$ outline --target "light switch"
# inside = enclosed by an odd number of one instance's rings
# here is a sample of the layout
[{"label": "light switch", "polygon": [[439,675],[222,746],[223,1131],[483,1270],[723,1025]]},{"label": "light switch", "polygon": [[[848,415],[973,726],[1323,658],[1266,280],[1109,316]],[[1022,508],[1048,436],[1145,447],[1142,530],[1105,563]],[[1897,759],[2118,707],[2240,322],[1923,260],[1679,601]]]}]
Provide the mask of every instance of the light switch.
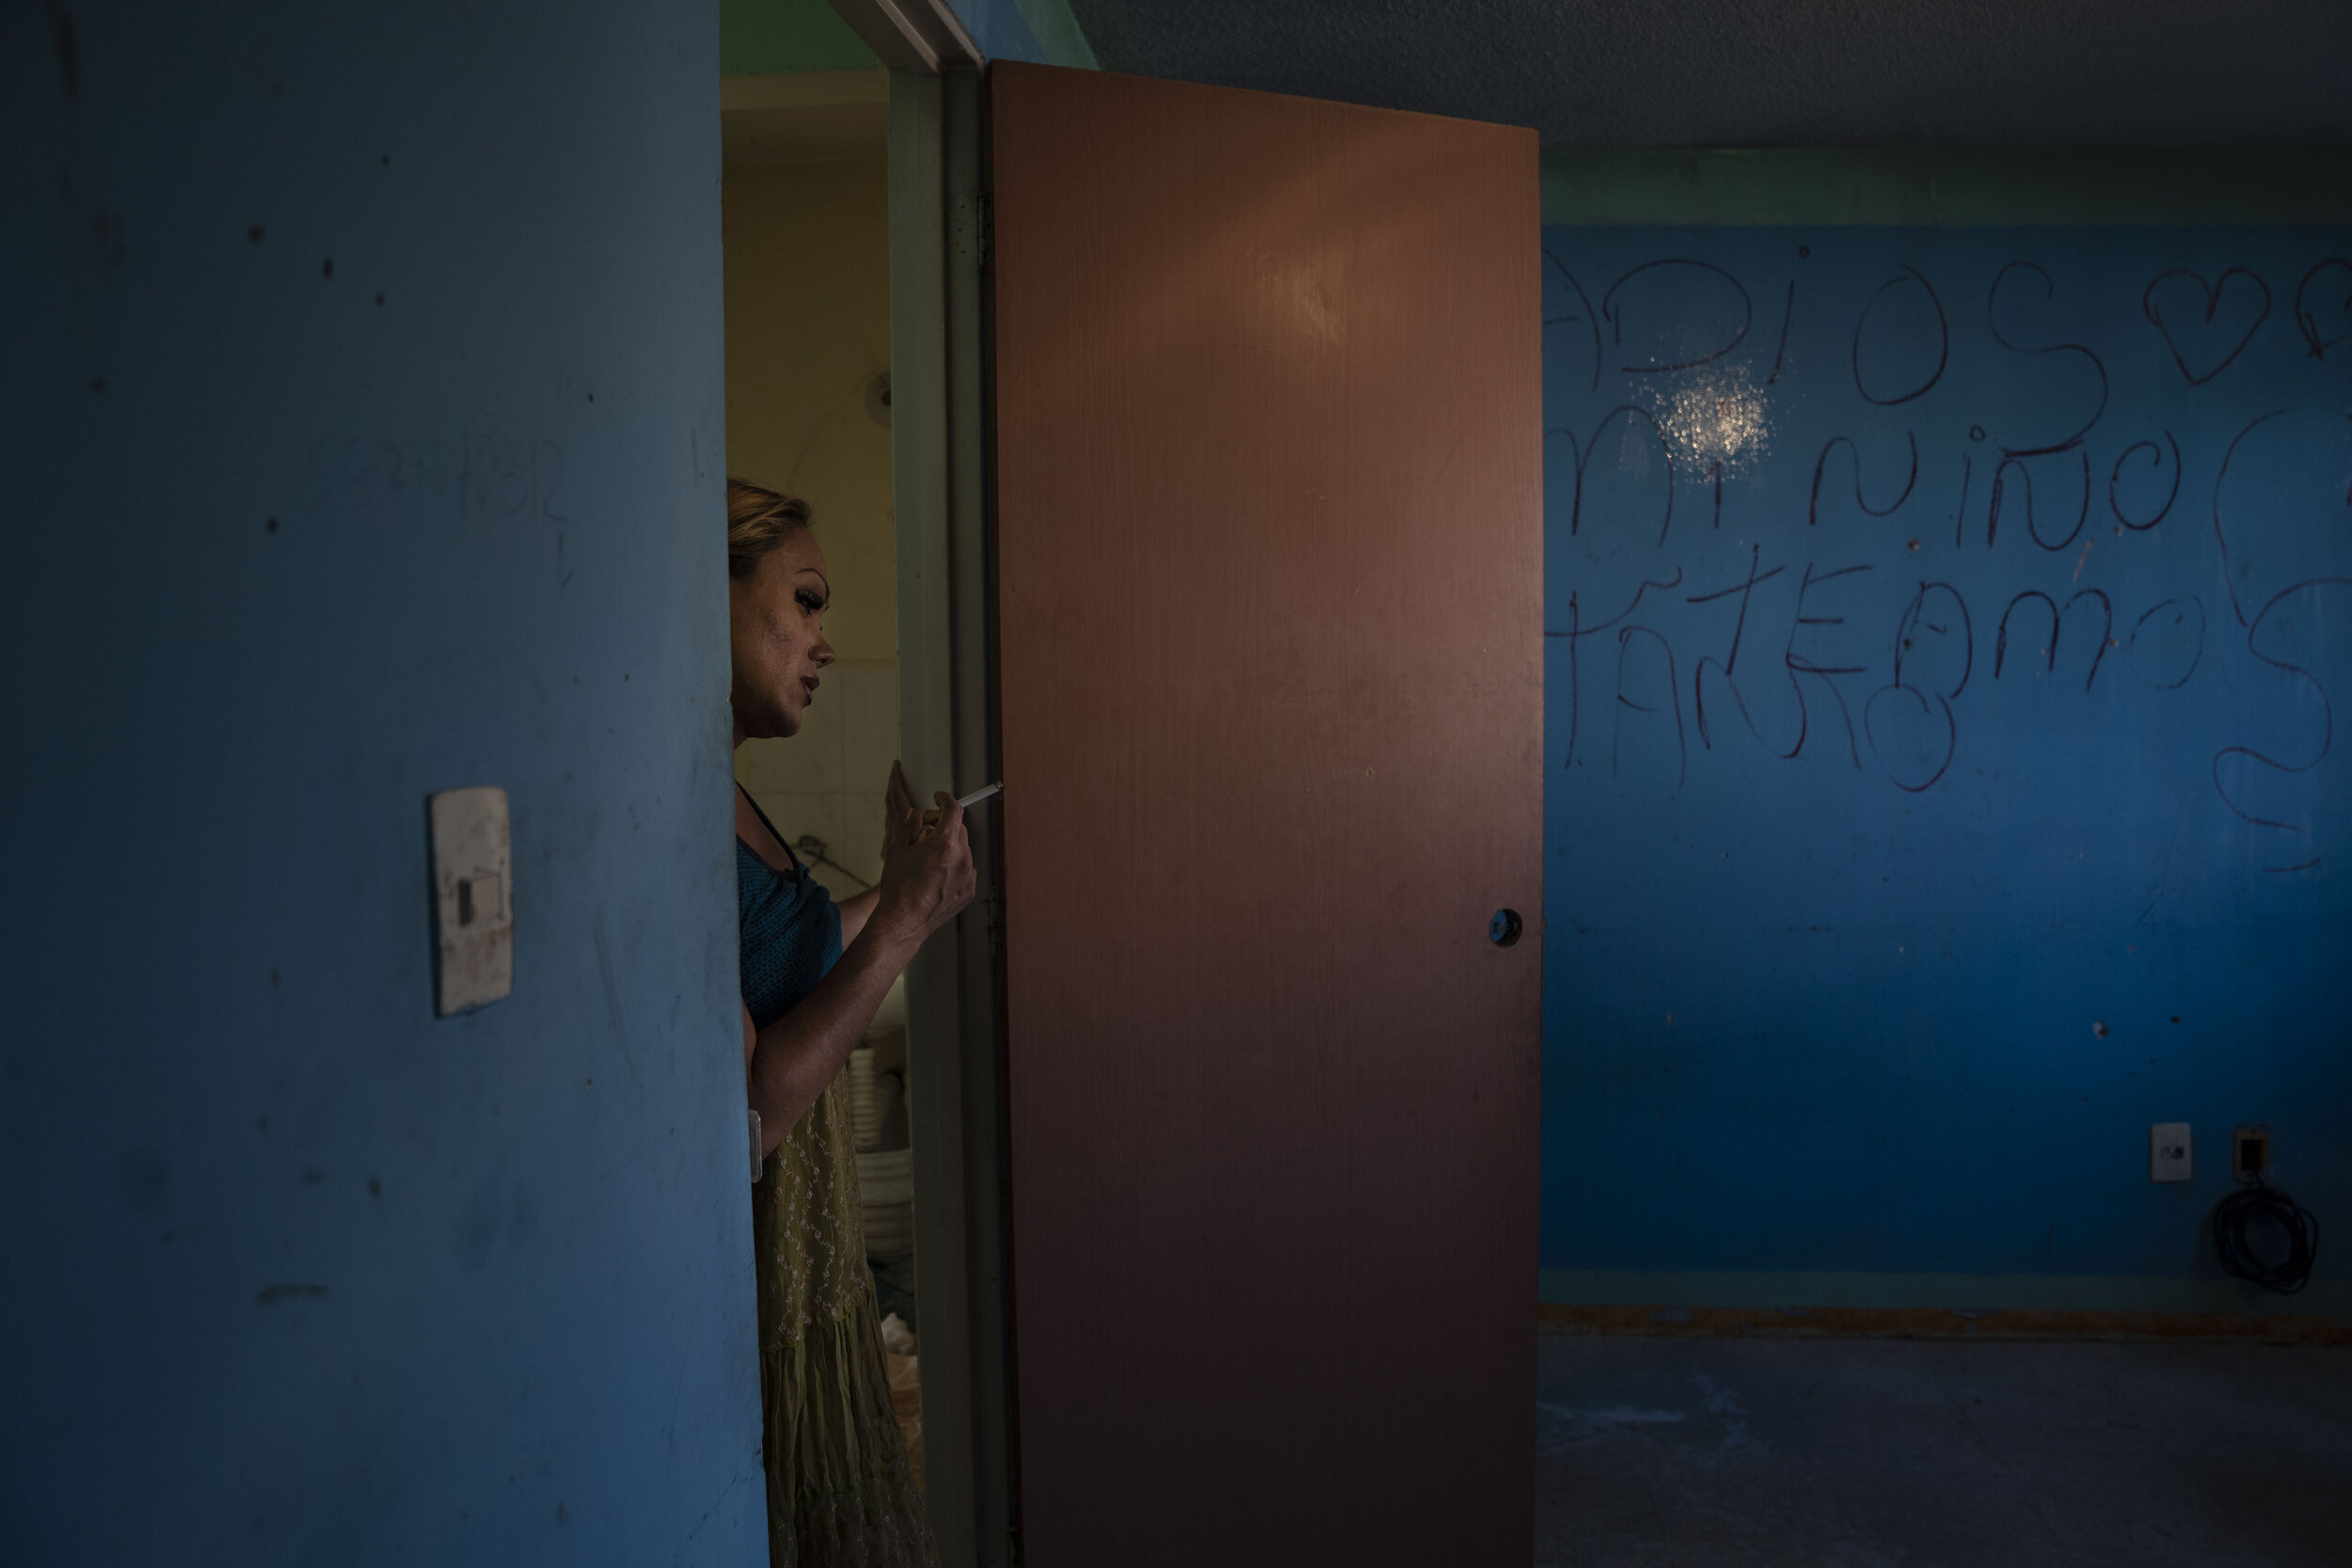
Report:
[{"label": "light switch", "polygon": [[445,1016],[472,1009],[507,996],[512,989],[513,914],[507,798],[501,787],[480,786],[437,792],[429,798],[429,819],[436,899],[437,1013]]}]

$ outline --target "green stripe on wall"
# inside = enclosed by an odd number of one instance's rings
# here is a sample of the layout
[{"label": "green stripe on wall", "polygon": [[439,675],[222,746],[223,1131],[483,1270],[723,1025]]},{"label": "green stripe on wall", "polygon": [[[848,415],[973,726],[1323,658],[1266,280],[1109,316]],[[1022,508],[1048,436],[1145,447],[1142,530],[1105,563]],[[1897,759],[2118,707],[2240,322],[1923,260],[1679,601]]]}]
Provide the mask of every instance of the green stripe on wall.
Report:
[{"label": "green stripe on wall", "polygon": [[1099,71],[1099,62],[1066,0],[1015,0],[1016,8],[1030,29],[1050,65]]},{"label": "green stripe on wall", "polygon": [[1977,226],[2301,224],[2352,222],[2352,149],[2239,152],[1843,150],[1796,150],[1549,153],[1542,156],[1542,220],[1547,224],[1640,225],[1949,225]]},{"label": "green stripe on wall", "polygon": [[825,0],[722,0],[720,47],[722,74],[752,74],[877,69],[882,62]]},{"label": "green stripe on wall", "polygon": [[1904,1309],[2220,1313],[2286,1313],[2352,1318],[2352,1282],[2315,1281],[2296,1296],[2279,1295],[2233,1279],[1813,1272],[1675,1272],[1544,1269],[1539,1272],[1539,1301],[1545,1304],[1802,1309],[1811,1307]]},{"label": "green stripe on wall", "polygon": [[[721,54],[723,73],[751,75],[878,68],[880,60],[825,0],[721,0]],[[1019,16],[1035,39],[1046,64],[1099,71],[1099,61],[1066,0],[1012,0]]]}]

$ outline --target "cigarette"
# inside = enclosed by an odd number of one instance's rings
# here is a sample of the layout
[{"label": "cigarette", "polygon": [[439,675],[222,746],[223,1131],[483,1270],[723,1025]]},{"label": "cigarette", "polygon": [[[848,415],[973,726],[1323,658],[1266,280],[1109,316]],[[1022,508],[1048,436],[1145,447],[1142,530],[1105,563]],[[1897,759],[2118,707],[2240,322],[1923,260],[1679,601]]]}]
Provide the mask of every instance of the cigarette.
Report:
[{"label": "cigarette", "polygon": [[[1001,792],[1004,786],[1001,781],[985,786],[957,800],[956,803],[959,807],[967,808]],[[934,807],[923,811],[923,820],[926,826],[935,825],[941,820],[942,809]]]}]

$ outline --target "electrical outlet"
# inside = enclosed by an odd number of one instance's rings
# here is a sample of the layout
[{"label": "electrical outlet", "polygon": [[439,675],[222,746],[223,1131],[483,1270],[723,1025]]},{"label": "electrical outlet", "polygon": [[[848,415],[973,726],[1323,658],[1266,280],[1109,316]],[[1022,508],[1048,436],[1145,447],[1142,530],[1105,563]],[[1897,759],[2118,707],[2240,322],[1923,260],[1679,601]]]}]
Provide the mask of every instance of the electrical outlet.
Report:
[{"label": "electrical outlet", "polygon": [[2270,1129],[2265,1124],[2240,1124],[2233,1130],[2232,1174],[2240,1182],[2253,1182],[2269,1173],[2272,1162]]},{"label": "electrical outlet", "polygon": [[2152,1124],[2150,1131],[2150,1180],[2161,1183],[2188,1182],[2192,1178],[2192,1140],[2190,1124],[2184,1122]]}]

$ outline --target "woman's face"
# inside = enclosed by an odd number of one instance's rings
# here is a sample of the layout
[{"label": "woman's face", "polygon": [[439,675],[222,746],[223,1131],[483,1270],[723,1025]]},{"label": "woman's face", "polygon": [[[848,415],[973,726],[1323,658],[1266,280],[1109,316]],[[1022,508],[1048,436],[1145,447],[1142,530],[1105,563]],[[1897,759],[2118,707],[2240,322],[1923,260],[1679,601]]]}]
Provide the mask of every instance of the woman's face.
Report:
[{"label": "woman's face", "polygon": [[836,657],[822,635],[820,622],[831,597],[823,553],[812,531],[804,527],[792,529],[779,544],[761,558],[752,578],[730,578],[732,697],[736,740],[789,736],[800,729],[803,711],[819,685],[818,673]]}]

